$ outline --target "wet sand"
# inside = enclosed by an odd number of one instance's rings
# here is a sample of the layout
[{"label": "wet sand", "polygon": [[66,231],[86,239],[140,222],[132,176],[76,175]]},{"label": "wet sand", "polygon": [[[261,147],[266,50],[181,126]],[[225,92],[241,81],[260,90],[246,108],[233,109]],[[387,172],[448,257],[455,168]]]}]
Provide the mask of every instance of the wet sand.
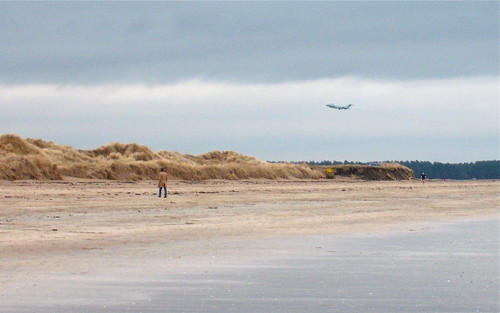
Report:
[{"label": "wet sand", "polygon": [[[70,180],[62,182],[0,182],[3,198],[0,204],[0,265],[1,273],[0,312],[32,312],[41,307],[41,312],[82,312],[118,312],[116,308],[136,310],[131,302],[142,303],[142,312],[157,312],[161,301],[150,306],[146,305],[155,301],[151,289],[181,290],[187,295],[171,312],[187,312],[192,286],[200,274],[211,272],[215,276],[201,283],[210,289],[213,281],[222,279],[216,272],[229,264],[238,267],[234,275],[247,275],[243,269],[252,265],[254,261],[263,262],[284,256],[289,260],[289,252],[301,246],[299,238],[335,237],[390,233],[409,234],[426,233],[435,222],[454,221],[469,221],[483,216],[498,222],[499,181],[430,181],[424,185],[417,181],[391,182],[319,181],[212,181],[195,183],[178,181],[169,184],[169,199],[157,198],[155,182],[119,182]],[[174,273],[190,273],[191,284],[180,283]],[[304,251],[323,251],[322,244],[314,244]],[[253,283],[243,278],[238,284]],[[159,282],[155,282],[156,275],[163,275]],[[302,287],[304,292],[315,287]],[[341,252],[337,260],[343,260]]]}]

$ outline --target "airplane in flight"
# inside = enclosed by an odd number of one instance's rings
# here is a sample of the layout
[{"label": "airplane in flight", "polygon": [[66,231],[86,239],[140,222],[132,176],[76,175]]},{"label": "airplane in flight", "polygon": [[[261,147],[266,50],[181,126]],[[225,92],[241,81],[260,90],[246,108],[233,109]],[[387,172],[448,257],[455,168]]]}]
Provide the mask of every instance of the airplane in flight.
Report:
[{"label": "airplane in flight", "polygon": [[325,106],[332,108],[340,110],[346,110],[350,108],[350,107],[354,105],[353,104],[349,104],[345,106],[341,106],[333,104],[328,104]]}]

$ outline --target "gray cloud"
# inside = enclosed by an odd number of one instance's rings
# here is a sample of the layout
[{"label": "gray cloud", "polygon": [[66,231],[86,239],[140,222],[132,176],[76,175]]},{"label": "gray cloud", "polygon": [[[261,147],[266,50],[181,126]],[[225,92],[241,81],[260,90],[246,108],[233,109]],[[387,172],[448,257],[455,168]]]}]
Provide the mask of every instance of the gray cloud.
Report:
[{"label": "gray cloud", "polygon": [[68,84],[125,83],[141,83],[160,84],[195,78],[210,80],[249,82],[275,82],[351,76],[391,79],[413,79],[486,75],[498,75],[498,37],[499,3],[493,2],[282,2],[75,2],[0,2],[0,84],[40,83]]},{"label": "gray cloud", "polygon": [[[234,150],[269,160],[359,160],[412,159],[448,161],[467,161],[498,158],[499,144],[498,104],[499,100],[499,3],[495,1],[403,1],[359,2],[355,1],[309,2],[125,2],[0,2],[0,132],[50,140],[80,148],[92,148],[112,141],[139,142],[156,150],[164,149],[196,154],[215,149]],[[340,112],[326,108],[324,103],[357,104],[352,110]]]}]

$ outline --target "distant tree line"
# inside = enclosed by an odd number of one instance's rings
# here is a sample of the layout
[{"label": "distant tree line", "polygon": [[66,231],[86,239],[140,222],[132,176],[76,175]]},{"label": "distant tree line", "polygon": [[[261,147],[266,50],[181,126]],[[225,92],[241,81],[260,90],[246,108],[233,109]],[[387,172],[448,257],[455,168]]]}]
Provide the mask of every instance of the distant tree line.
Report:
[{"label": "distant tree line", "polygon": [[[415,176],[420,177],[421,172],[426,172],[427,178],[434,179],[454,179],[458,180],[477,179],[500,179],[500,160],[479,161],[470,163],[447,163],[423,161],[417,161],[385,161],[381,163],[398,163],[413,170]],[[322,161],[318,162],[314,161],[304,162],[291,162],[294,163],[306,163],[310,165],[334,165],[351,164],[368,165],[371,163],[361,162],[354,162],[345,160],[347,161]]]},{"label": "distant tree line", "polygon": [[428,178],[456,179],[460,180],[473,179],[500,179],[500,160],[492,160],[490,161],[479,161],[471,163],[458,163],[454,164],[446,163],[422,161],[394,161],[413,170],[414,174],[418,177],[421,172],[425,172]]}]

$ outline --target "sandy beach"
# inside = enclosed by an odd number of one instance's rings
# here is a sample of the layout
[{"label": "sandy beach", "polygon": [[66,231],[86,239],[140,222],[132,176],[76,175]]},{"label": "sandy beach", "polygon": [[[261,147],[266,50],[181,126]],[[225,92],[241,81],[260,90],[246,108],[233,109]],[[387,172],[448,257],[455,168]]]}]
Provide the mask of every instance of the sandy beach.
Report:
[{"label": "sandy beach", "polygon": [[[172,181],[168,184],[169,198],[157,198],[156,181],[126,182],[70,179],[65,181],[1,181],[0,224],[0,239],[1,299],[27,299],[29,294],[23,286],[34,286],[45,281],[72,278],[128,268],[131,262],[147,267],[149,263],[158,265],[158,259],[165,261],[164,266],[177,270],[192,265],[196,258],[225,257],[234,259],[239,257],[266,258],[273,246],[265,243],[277,238],[401,232],[406,233],[417,232],[427,229],[432,223],[460,221],[481,218],[497,220],[499,211],[499,181],[428,181],[425,185],[418,181],[395,181],[373,182],[346,180],[284,180],[204,181],[200,182]],[[240,245],[245,241],[252,244],[246,247]]]},{"label": "sandy beach", "polygon": [[[0,203],[0,250],[3,269],[25,265],[37,267],[40,255],[76,254],[91,250],[121,247],[139,247],[154,243],[171,242],[173,247],[177,242],[214,240],[221,238],[254,238],[292,235],[381,232],[398,230],[413,231],[426,221],[442,221],[481,216],[498,216],[499,202],[499,181],[429,181],[425,185],[418,181],[369,182],[325,180],[292,180],[204,181],[200,182],[170,181],[167,199],[157,197],[156,181],[126,182],[85,180],[62,181],[1,181],[2,199]],[[198,251],[178,251],[178,253],[204,253],[202,243]]]}]

